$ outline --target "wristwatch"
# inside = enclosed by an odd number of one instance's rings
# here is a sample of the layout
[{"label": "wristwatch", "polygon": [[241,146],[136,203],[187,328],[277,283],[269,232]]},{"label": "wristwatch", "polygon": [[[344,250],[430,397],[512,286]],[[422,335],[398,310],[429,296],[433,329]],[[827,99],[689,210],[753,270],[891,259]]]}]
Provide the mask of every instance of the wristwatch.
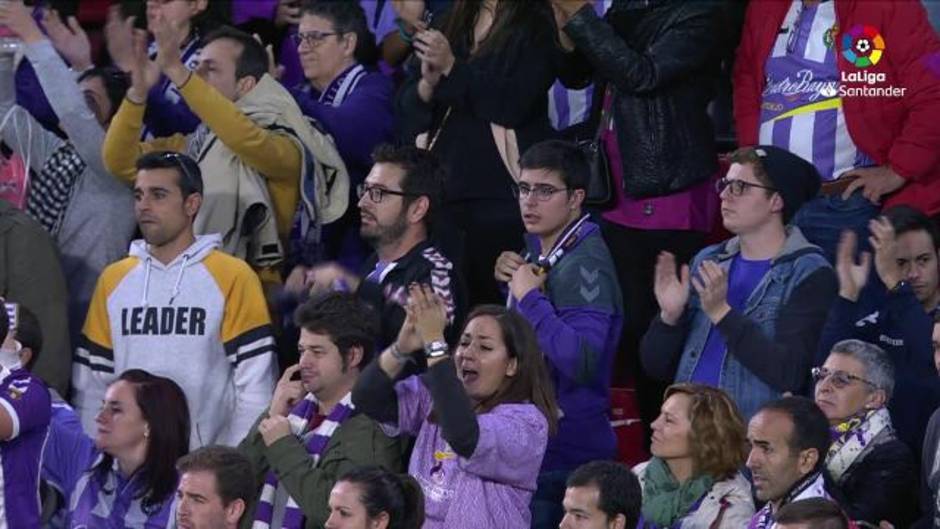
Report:
[{"label": "wristwatch", "polygon": [[424,347],[425,356],[429,359],[440,358],[449,354],[449,348],[447,343],[441,339],[427,344]]}]

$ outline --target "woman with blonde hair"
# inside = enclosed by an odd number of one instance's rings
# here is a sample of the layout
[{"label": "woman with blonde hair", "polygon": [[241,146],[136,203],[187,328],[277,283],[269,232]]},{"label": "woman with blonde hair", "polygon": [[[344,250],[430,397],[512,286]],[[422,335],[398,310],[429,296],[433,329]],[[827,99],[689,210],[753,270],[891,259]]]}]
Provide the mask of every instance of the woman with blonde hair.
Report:
[{"label": "woman with blonde hair", "polygon": [[739,471],[744,465],[747,455],[745,423],[736,406],[723,390],[695,383],[679,383],[667,388],[659,417],[652,424],[651,460],[636,466],[633,470],[640,480],[643,492],[642,515],[638,527],[645,529],[671,528],[692,529],[737,529],[747,525],[755,510],[749,483]]}]

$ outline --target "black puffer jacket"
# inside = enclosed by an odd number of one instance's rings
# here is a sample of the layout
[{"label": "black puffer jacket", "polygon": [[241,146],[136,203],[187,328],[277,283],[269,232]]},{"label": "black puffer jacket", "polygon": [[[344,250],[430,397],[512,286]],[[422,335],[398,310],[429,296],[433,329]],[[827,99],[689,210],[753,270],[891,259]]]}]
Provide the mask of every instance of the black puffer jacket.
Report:
[{"label": "black puffer jacket", "polygon": [[563,83],[570,88],[581,88],[589,83],[593,75],[599,83],[612,85],[615,91],[614,120],[623,161],[625,193],[634,197],[660,196],[680,191],[709,177],[717,168],[713,125],[705,110],[713,95],[719,63],[719,4],[715,2],[692,2],[676,0],[628,1],[615,3],[602,21],[589,5],[578,11],[562,29],[575,42],[576,50],[567,55],[561,74]]},{"label": "black puffer jacket", "polygon": [[877,438],[871,441],[872,445],[848,468],[838,483],[834,483],[829,473],[826,474],[827,489],[852,520],[868,522],[876,526],[884,519],[898,528],[908,528],[917,516],[917,469],[910,449],[902,442],[895,438],[893,432],[882,432],[883,439]]}]

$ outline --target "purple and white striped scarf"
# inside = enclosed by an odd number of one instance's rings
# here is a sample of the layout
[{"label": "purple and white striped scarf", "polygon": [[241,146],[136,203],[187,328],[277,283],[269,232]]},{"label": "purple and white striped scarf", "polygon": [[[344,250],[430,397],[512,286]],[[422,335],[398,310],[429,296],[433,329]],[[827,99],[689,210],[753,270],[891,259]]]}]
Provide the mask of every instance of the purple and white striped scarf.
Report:
[{"label": "purple and white striped scarf", "polygon": [[[307,451],[312,457],[312,467],[316,467],[334,432],[345,420],[351,416],[355,408],[349,393],[337,404],[326,418],[316,429],[305,444]],[[271,525],[274,517],[275,499],[279,483],[274,471],[268,470],[257,507],[252,529],[274,529]],[[299,438],[303,436],[311,419],[318,408],[318,403],[313,394],[308,393],[306,397],[293,408],[287,417],[290,424],[291,432]],[[288,497],[282,523],[280,529],[302,529],[304,522],[304,517],[301,509],[293,497]]]}]

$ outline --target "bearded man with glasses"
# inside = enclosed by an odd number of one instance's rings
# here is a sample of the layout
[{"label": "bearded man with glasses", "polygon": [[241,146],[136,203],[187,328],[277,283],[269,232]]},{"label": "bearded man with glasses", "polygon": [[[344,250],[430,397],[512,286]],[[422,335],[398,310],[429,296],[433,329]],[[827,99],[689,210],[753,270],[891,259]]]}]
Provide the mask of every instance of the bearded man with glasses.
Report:
[{"label": "bearded man with glasses", "polygon": [[824,364],[811,370],[815,386],[815,401],[829,421],[833,442],[826,456],[827,489],[851,518],[877,525],[884,519],[897,527],[908,527],[917,511],[916,499],[917,473],[911,450],[896,436],[887,407],[895,386],[895,371],[891,359],[886,352],[877,346],[855,339],[836,342]]},{"label": "bearded man with glasses", "polygon": [[790,152],[770,146],[740,149],[732,154],[733,163],[726,177],[718,182],[723,224],[735,237],[704,249],[677,274],[675,257],[665,252],[658,257],[653,286],[660,310],[641,342],[641,361],[649,375],[667,381],[701,383],[721,388],[731,396],[745,417],[750,418],[761,405],[788,392],[798,394],[807,387],[807,379],[828,309],[838,289],[835,274],[818,247],[808,243],[798,227],[787,225],[801,205],[816,196],[821,182],[816,168]]},{"label": "bearded man with glasses", "polygon": [[[438,227],[436,223],[443,193],[443,169],[433,153],[410,146],[381,145],[373,153],[374,166],[358,189],[359,235],[375,250],[359,271],[352,271],[337,262],[322,263],[310,268],[299,266],[294,269],[286,286],[289,292],[298,297],[330,291],[350,291],[375,308],[382,318],[378,345],[383,348],[394,342],[404,321],[408,287],[413,284],[429,284],[444,302],[448,318],[447,335],[459,328],[465,311],[463,287],[455,266],[431,240],[432,230]],[[425,360],[420,357],[406,367],[405,376],[424,370]]]}]

